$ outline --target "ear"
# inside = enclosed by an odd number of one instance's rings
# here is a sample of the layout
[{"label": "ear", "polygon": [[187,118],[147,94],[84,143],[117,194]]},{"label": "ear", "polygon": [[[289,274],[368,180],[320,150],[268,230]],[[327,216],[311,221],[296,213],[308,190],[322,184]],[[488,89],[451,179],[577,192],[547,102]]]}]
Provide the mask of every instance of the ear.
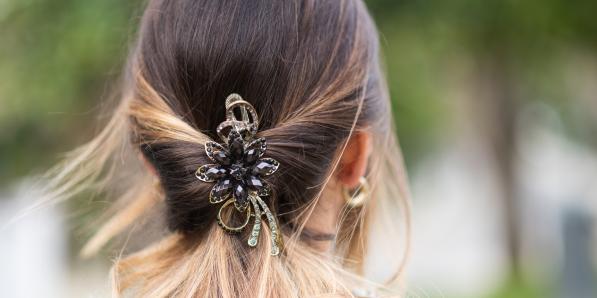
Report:
[{"label": "ear", "polygon": [[368,163],[368,159],[371,152],[371,135],[367,132],[355,132],[350,138],[344,151],[340,159],[339,165],[339,169],[337,174],[337,178],[341,185],[347,188],[356,188],[359,184],[359,178],[365,175]]}]

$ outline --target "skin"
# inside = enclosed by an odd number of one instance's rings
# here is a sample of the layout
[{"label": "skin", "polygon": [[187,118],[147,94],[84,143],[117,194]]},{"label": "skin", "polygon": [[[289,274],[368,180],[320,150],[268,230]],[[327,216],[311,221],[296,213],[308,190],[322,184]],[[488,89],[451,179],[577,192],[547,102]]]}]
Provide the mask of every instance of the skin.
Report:
[{"label": "skin", "polygon": [[[314,234],[335,234],[338,226],[342,210],[345,206],[346,202],[342,194],[343,188],[354,189],[358,187],[360,177],[364,176],[368,164],[368,160],[371,150],[371,137],[369,133],[363,132],[357,132],[352,135],[340,159],[339,167],[338,168],[324,190],[318,204],[306,224],[305,228]],[[329,252],[333,250],[334,241],[311,241],[311,245],[322,252]]]}]

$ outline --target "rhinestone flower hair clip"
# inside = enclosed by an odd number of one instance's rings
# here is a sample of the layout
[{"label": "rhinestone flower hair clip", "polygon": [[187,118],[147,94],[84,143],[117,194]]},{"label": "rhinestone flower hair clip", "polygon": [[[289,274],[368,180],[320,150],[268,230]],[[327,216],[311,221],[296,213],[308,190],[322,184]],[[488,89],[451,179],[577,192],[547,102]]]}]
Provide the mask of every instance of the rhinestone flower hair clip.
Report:
[{"label": "rhinestone flower hair clip", "polygon": [[[217,133],[223,143],[208,141],[205,145],[205,152],[213,163],[203,165],[198,168],[195,174],[200,181],[214,184],[209,194],[209,200],[211,204],[222,204],[217,215],[218,224],[229,233],[241,233],[247,226],[252,216],[254,218],[254,222],[250,236],[247,242],[249,246],[253,247],[257,245],[262,223],[262,216],[265,215],[271,231],[271,255],[279,255],[282,244],[282,240],[276,220],[272,213],[262,198],[271,194],[271,188],[262,178],[273,174],[279,167],[279,162],[271,158],[262,158],[267,148],[266,139],[255,137],[259,124],[259,118],[253,106],[237,94],[231,94],[226,99],[226,120],[217,127]],[[232,206],[239,212],[246,216],[241,225],[233,227],[224,222],[222,215],[223,209]]]}]

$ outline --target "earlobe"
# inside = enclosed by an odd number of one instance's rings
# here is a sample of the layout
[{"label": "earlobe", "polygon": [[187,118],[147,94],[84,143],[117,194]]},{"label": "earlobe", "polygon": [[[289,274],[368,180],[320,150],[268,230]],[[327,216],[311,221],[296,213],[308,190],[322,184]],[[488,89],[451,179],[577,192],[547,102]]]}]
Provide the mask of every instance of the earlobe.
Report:
[{"label": "earlobe", "polygon": [[369,133],[365,132],[355,132],[348,141],[348,143],[340,159],[340,168],[337,176],[340,183],[347,188],[355,188],[360,184],[359,179],[364,176],[368,165],[368,160],[371,149],[371,137]]}]

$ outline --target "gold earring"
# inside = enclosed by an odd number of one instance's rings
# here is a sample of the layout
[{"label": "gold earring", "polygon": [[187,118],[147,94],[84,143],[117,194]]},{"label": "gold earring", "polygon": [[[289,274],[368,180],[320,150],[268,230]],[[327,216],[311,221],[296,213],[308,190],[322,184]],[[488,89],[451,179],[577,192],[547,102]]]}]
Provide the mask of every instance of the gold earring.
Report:
[{"label": "gold earring", "polygon": [[353,207],[357,207],[362,206],[370,195],[370,189],[369,184],[366,178],[362,176],[359,179],[359,185],[354,191],[350,191],[345,187],[342,188],[342,193],[347,205]]},{"label": "gold earring", "polygon": [[152,178],[152,187],[155,189],[153,190],[161,191],[161,183],[160,179],[156,176],[155,176],[153,177]]}]

